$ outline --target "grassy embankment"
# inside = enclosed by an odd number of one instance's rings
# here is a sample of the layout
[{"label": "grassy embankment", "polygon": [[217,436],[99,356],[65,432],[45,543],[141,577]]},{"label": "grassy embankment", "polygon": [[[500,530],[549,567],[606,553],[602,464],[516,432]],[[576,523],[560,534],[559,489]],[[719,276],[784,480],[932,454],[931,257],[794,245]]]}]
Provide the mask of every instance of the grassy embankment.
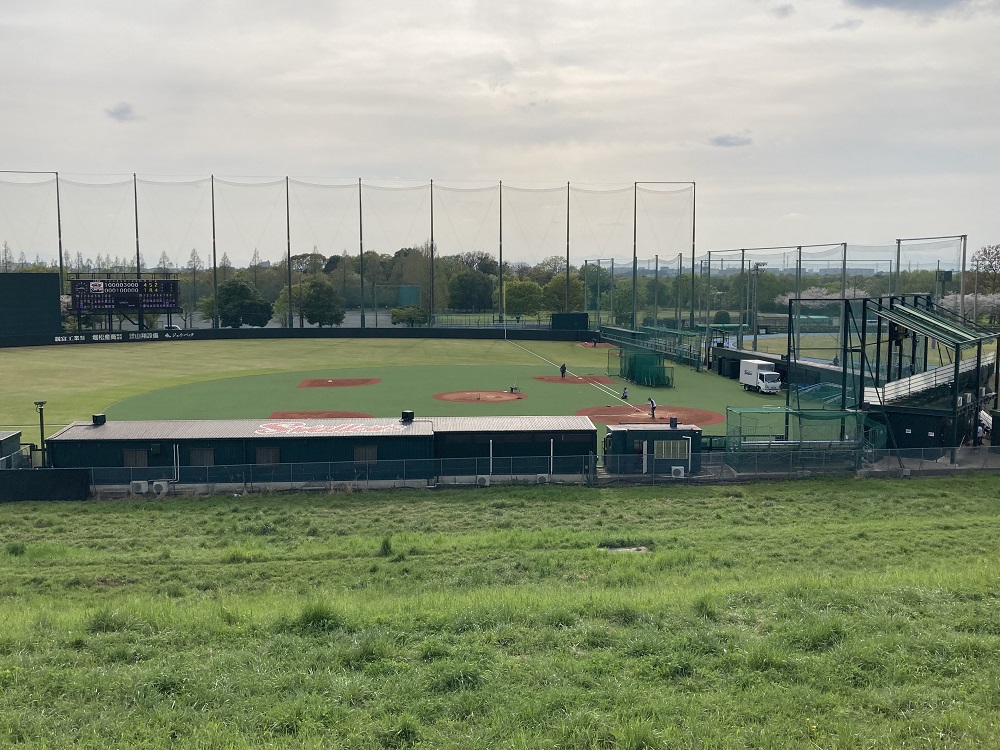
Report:
[{"label": "grassy embankment", "polygon": [[11,504],[0,509],[0,743],[39,747],[350,747],[354,748],[981,747],[997,743],[1000,708],[1000,609],[998,605],[997,504],[992,477],[911,482],[831,480],[716,488],[495,488],[467,491],[237,497],[168,501]]}]

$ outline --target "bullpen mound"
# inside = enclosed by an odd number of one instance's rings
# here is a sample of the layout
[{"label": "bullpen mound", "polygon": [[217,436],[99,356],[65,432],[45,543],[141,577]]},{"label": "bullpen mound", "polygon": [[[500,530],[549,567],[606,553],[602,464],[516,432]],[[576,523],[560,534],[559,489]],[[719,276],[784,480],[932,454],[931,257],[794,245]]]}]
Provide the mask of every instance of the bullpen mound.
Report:
[{"label": "bullpen mound", "polygon": [[334,418],[371,418],[373,415],[365,413],[349,411],[279,411],[271,413],[270,419],[311,419]]},{"label": "bullpen mound", "polygon": [[670,416],[675,416],[680,423],[703,426],[725,422],[725,416],[711,411],[665,405],[657,405],[655,421],[649,417],[648,405],[631,406],[623,404],[587,408],[576,412],[576,416],[588,416],[593,422],[608,425],[639,423],[654,424],[669,423]]},{"label": "bullpen mound", "polygon": [[484,403],[496,403],[516,400],[524,398],[523,394],[519,393],[512,393],[509,391],[461,391],[459,392],[449,392],[434,394],[433,398],[441,401],[471,403],[477,402]]},{"label": "bullpen mound", "polygon": [[331,387],[346,387],[368,385],[376,384],[380,382],[380,378],[336,378],[334,379],[308,379],[301,381],[297,387],[302,388]]},{"label": "bullpen mound", "polygon": [[549,383],[578,384],[594,384],[613,385],[617,382],[606,376],[600,375],[594,375],[574,376],[568,375],[564,379],[560,376],[534,376],[533,380]]}]

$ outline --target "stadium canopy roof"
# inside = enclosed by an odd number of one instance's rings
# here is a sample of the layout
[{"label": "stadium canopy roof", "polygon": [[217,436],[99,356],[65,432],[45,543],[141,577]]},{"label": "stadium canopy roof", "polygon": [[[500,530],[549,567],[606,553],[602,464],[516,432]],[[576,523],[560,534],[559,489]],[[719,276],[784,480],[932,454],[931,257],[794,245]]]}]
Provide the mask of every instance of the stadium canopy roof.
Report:
[{"label": "stadium canopy roof", "polygon": [[936,305],[928,308],[906,305],[896,305],[889,307],[872,299],[871,306],[876,315],[904,327],[952,346],[966,346],[997,338],[998,334],[952,314],[947,310]]}]

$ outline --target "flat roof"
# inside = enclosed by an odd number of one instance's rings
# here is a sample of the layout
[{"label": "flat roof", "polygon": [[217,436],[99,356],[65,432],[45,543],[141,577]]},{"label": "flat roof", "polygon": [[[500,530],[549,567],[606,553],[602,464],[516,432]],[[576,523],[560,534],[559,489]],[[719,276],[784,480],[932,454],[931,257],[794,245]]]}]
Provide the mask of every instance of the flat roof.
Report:
[{"label": "flat roof", "polygon": [[516,416],[512,417],[441,417],[419,418],[405,424],[398,418],[263,419],[203,420],[106,421],[102,426],[78,420],[50,437],[48,441],[133,441],[273,438],[360,437],[426,437],[438,432],[456,432],[595,431],[595,426],[587,416]]},{"label": "flat roof", "polygon": [[408,437],[429,436],[433,434],[430,423],[426,421],[403,423],[397,418],[332,418],[328,419],[279,419],[108,421],[99,427],[90,422],[75,422],[50,437],[49,441],[87,441],[174,440],[274,438],[355,437]]},{"label": "flat roof", "polygon": [[592,421],[587,416],[495,416],[491,417],[430,417],[434,432],[512,432],[535,431],[586,431],[597,430]]},{"label": "flat roof", "polygon": [[607,425],[607,431],[628,430],[655,431],[662,431],[675,432],[683,430],[691,431],[695,430],[699,431],[703,428],[699,426],[690,424],[678,424],[676,428],[666,424],[630,423],[622,423],[615,425]]}]

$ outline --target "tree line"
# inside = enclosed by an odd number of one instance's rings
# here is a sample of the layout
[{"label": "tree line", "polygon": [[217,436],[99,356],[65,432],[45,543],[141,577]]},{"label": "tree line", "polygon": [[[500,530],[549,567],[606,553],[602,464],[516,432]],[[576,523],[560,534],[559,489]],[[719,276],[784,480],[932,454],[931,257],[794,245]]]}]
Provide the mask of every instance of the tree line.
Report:
[{"label": "tree line", "polygon": [[[262,326],[273,320],[283,324],[340,326],[348,309],[394,310],[393,323],[420,324],[441,313],[491,313],[517,317],[564,311],[599,313],[603,322],[631,326],[633,283],[630,265],[614,275],[603,265],[566,266],[566,258],[554,255],[534,264],[520,262],[500,264],[492,254],[480,251],[433,257],[429,242],[420,246],[403,248],[391,254],[368,251],[363,254],[324,255],[316,251],[290,256],[273,263],[263,260],[256,250],[248,266],[235,268],[225,252],[214,269],[193,249],[180,269],[163,252],[155,268],[148,268],[140,255],[141,268],[177,277],[185,324],[194,325],[196,315],[225,327]],[[766,271],[695,276],[693,282],[688,272],[678,275],[675,269],[639,270],[635,295],[638,311],[636,325],[653,324],[683,316],[680,311],[725,311],[742,320],[750,310],[782,313],[795,292],[794,274]],[[839,271],[809,274],[804,298],[875,297],[888,294],[893,281],[888,273],[851,276],[844,291]],[[1000,293],[1000,245],[988,245],[973,254],[964,289],[985,298]],[[958,275],[946,288],[932,270],[900,271],[900,293],[930,293],[940,298],[958,291]],[[134,272],[136,260],[98,256],[95,262],[76,253],[66,265],[70,273]],[[54,271],[57,265],[15,257],[5,241],[0,248],[0,272]],[[997,319],[987,299],[979,307],[992,323]]]}]

